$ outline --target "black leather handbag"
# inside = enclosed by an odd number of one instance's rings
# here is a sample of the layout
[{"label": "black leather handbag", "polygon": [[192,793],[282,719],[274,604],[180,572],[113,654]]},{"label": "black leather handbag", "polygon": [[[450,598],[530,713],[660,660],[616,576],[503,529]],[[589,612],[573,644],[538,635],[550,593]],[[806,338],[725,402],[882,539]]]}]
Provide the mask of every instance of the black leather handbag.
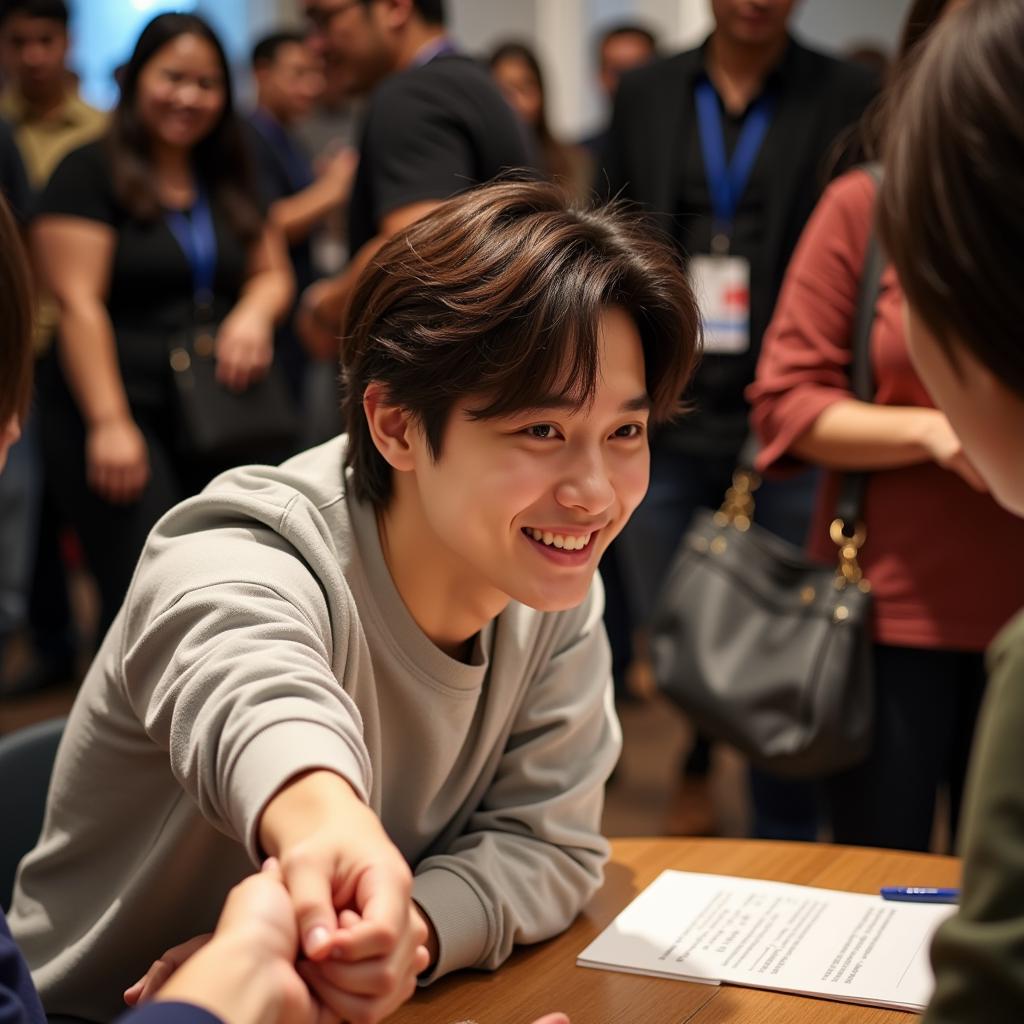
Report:
[{"label": "black leather handbag", "polygon": [[[721,510],[697,513],[682,542],[655,608],[650,653],[658,688],[679,704],[700,730],[734,745],[758,766],[789,777],[823,777],[859,762],[869,750],[873,718],[873,690],[870,586],[858,565],[858,552],[867,535],[859,517],[865,479],[863,474],[847,474],[830,534],[838,549],[836,566],[811,562],[802,550],[754,524],[754,492],[759,481],[746,448]],[[876,240],[872,237],[864,266],[853,333],[852,390],[862,401],[874,399],[868,346],[883,263]]]},{"label": "black leather handbag", "polygon": [[278,367],[272,366],[269,373],[241,392],[233,392],[217,380],[214,354],[215,324],[188,331],[173,340],[169,355],[178,407],[181,432],[180,446],[190,454],[201,459],[222,460],[235,458],[278,460],[288,453],[298,434],[298,420],[283,374]]}]

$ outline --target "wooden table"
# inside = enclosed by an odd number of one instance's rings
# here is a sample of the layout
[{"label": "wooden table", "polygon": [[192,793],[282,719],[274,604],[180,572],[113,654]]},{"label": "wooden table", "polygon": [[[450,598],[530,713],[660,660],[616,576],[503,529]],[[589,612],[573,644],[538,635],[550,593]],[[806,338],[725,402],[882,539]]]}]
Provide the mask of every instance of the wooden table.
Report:
[{"label": "wooden table", "polygon": [[908,883],[925,886],[958,885],[961,865],[955,858],[905,852],[815,844],[721,839],[664,839],[614,839],[604,886],[566,933],[546,943],[518,950],[496,973],[460,972],[423,991],[387,1021],[391,1024],[529,1024],[544,1013],[562,1009],[575,1024],[885,1024],[914,1022],[914,1015],[731,986],[717,987],[575,967],[576,956],[645,887],[664,869],[671,868],[774,880],[849,891],[876,892],[882,885]]}]

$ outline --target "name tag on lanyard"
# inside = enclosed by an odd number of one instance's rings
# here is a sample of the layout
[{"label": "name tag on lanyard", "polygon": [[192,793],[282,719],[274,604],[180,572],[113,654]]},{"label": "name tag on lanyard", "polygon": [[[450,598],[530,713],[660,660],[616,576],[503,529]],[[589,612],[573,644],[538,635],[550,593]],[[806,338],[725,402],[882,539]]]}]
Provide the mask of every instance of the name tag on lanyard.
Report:
[{"label": "name tag on lanyard", "polygon": [[750,262],[743,257],[724,255],[698,255],[691,258],[688,265],[690,282],[699,306],[703,323],[705,352],[726,355],[739,355],[750,349]]},{"label": "name tag on lanyard", "polygon": [[751,271],[749,259],[729,253],[730,238],[738,208],[769,126],[774,108],[774,97],[766,92],[753,104],[746,118],[731,161],[727,162],[724,134],[718,98],[709,79],[705,76],[696,84],[695,97],[701,148],[714,219],[712,254],[692,256],[688,265],[690,281],[700,308],[704,331],[704,351],[724,355],[740,355],[750,350],[750,303]]}]

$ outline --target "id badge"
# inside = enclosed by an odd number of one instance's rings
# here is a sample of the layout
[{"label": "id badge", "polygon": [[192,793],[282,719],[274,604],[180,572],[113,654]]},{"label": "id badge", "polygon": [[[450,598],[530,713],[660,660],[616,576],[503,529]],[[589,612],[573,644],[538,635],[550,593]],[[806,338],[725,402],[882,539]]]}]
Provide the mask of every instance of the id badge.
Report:
[{"label": "id badge", "polygon": [[689,276],[701,313],[704,331],[704,352],[727,355],[743,354],[750,349],[750,262],[744,257],[728,255],[696,255],[689,260]]}]

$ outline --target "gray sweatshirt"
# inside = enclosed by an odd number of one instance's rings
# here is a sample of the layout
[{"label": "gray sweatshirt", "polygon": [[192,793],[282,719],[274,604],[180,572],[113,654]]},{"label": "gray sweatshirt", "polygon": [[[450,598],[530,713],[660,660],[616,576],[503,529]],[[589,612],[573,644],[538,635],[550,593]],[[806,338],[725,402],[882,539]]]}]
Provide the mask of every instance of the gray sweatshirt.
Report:
[{"label": "gray sweatshirt", "polygon": [[212,928],[228,889],[258,863],[257,826],[263,808],[283,783],[304,770],[323,768],[342,774],[379,814],[388,833],[415,870],[414,895],[437,929],[441,954],[432,978],[461,967],[495,968],[517,943],[535,942],[564,930],[600,883],[608,848],[599,833],[603,786],[620,751],[598,579],[580,608],[547,614],[513,603],[480,633],[468,664],[450,659],[419,630],[395,588],[383,558],[373,510],[346,491],[341,437],[277,467],[256,466],[231,471],[167,514],[152,530],[127,597],[82,686],[60,748],[39,845],[21,864],[10,920],[49,1012],[106,1021],[122,1010],[121,993],[168,947]]}]

